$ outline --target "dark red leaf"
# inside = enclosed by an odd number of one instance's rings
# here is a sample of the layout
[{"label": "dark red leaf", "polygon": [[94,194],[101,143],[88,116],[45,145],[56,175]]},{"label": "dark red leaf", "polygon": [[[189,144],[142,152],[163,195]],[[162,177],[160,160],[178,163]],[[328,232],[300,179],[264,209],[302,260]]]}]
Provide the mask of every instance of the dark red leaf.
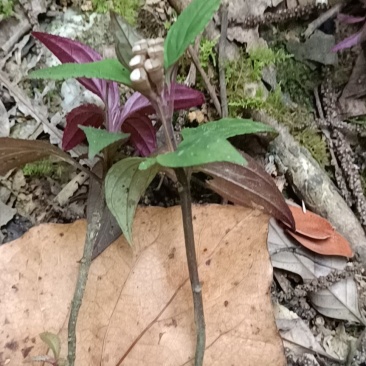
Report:
[{"label": "dark red leaf", "polygon": [[156,141],[156,132],[149,117],[143,114],[139,115],[136,114],[132,117],[128,118],[122,126],[122,131],[126,133],[130,133],[130,141],[136,148],[142,156],[148,156],[157,148]]},{"label": "dark red leaf", "polygon": [[199,106],[205,103],[204,95],[201,92],[181,84],[175,84],[174,97],[174,109],[176,110],[187,109],[193,107]]},{"label": "dark red leaf", "polygon": [[331,255],[348,257],[352,257],[353,253],[349,243],[346,239],[337,232],[333,231],[332,235],[328,238],[324,240],[315,240],[305,236],[293,232],[287,229],[286,232],[295,239],[302,245],[308,249],[316,253],[324,255]]},{"label": "dark red leaf", "polygon": [[[63,37],[40,32],[32,32],[32,35],[45,45],[62,63],[85,63],[102,60],[102,58],[100,54],[88,46],[79,42]],[[89,79],[85,78],[79,78],[78,81],[86,88],[98,96],[112,109],[119,107],[119,92],[117,83],[94,78]],[[108,86],[108,104],[106,100],[107,88]]]},{"label": "dark red leaf", "polygon": [[[148,99],[144,96],[137,92],[128,99],[124,106],[121,114],[118,120],[115,120],[111,132],[115,132],[119,131],[121,127],[126,120],[131,117],[136,113],[140,114],[153,114],[155,111],[152,105]],[[204,97],[202,93],[196,90],[190,88],[184,85],[179,84],[175,84],[175,89],[174,93],[170,94],[174,97],[174,110],[186,109],[195,106],[199,106],[205,102]]]},{"label": "dark red leaf", "polygon": [[262,209],[267,212],[272,216],[294,228],[295,224],[293,217],[281,193],[271,178],[259,164],[247,154],[242,154],[248,162],[247,166],[242,166],[225,162],[208,164],[197,168],[201,171],[211,176],[212,180],[207,181],[207,185],[214,191],[233,203],[245,206],[253,206]]},{"label": "dark red leaf", "polygon": [[63,136],[62,144],[63,150],[69,150],[73,148],[85,140],[86,137],[84,133],[78,126],[80,125],[93,127],[98,128],[102,126],[104,121],[104,112],[101,108],[94,104],[85,104],[75,108],[67,114],[66,119],[66,125]]}]

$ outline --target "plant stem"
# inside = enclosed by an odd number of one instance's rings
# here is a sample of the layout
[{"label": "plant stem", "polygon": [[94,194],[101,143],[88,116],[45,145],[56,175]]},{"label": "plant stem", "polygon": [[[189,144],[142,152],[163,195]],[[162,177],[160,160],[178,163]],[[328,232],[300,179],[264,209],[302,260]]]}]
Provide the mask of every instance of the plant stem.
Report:
[{"label": "plant stem", "polygon": [[202,287],[199,280],[198,268],[197,263],[195,245],[193,227],[193,222],[191,202],[190,187],[187,175],[183,168],[179,168],[175,170],[179,185],[178,191],[180,196],[180,201],[182,213],[184,233],[186,253],[190,280],[191,284],[193,299],[197,339],[196,341],[195,366],[202,366],[204,357],[206,338],[205,324],[202,294]]},{"label": "plant stem", "polygon": [[[97,204],[93,213],[91,220],[88,224],[83,256],[80,262],[79,272],[75,291],[71,306],[68,328],[68,366],[74,366],[76,354],[76,325],[79,311],[82,303],[82,299],[84,294],[93,252],[94,245],[101,225],[102,210],[100,209],[100,205]],[[100,200],[104,201],[104,197]]]},{"label": "plant stem", "polygon": [[219,44],[219,57],[218,55],[219,73],[220,94],[221,100],[221,117],[224,118],[228,117],[228,111],[227,92],[226,88],[225,67],[225,53],[227,32],[228,22],[228,4],[223,4],[221,8],[221,32]]}]

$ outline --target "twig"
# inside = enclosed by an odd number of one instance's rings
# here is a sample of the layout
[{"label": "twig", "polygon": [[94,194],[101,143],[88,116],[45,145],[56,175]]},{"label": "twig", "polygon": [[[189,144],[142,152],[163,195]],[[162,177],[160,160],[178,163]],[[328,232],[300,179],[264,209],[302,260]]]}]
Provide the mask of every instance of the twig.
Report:
[{"label": "twig", "polygon": [[304,36],[307,38],[318,28],[323,24],[329,19],[338,14],[344,5],[343,3],[339,3],[334,6],[323,13],[316,19],[309,24],[305,32],[304,31]]},{"label": "twig", "polygon": [[211,84],[208,76],[202,67],[196,52],[195,51],[192,46],[188,46],[188,50],[197,69],[200,73],[204,83],[208,91],[216,109],[218,114],[221,116],[221,106],[216,94],[215,88]]},{"label": "twig", "polygon": [[204,357],[206,338],[205,324],[202,294],[202,287],[199,280],[193,228],[193,222],[191,202],[190,189],[188,178],[184,168],[175,169],[179,185],[178,191],[180,196],[180,202],[182,213],[184,233],[186,252],[188,267],[193,297],[194,309],[194,313],[197,336],[195,358],[194,366],[202,366]]},{"label": "twig", "polygon": [[80,267],[75,291],[71,306],[68,328],[68,366],[74,366],[76,354],[76,325],[79,311],[82,303],[82,299],[84,294],[93,252],[95,242],[101,225],[102,211],[100,207],[104,201],[104,196],[99,198],[100,200],[100,204],[96,206],[89,224],[88,224],[85,243],[83,256],[80,262]]},{"label": "twig", "polygon": [[225,66],[225,61],[226,57],[225,56],[226,42],[228,22],[228,8],[227,3],[222,5],[221,12],[221,32],[219,44],[219,55],[218,59],[219,71],[220,96],[221,102],[221,117],[223,118],[228,117],[228,112],[227,91],[226,87]]}]

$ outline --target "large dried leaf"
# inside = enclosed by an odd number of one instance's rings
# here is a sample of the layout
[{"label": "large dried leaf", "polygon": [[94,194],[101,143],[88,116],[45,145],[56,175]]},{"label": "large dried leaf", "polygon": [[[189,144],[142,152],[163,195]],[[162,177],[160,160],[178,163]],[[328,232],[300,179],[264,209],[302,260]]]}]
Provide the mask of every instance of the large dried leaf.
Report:
[{"label": "large dried leaf", "polygon": [[272,216],[283,222],[287,223],[290,227],[294,227],[294,221],[288,206],[273,180],[256,161],[247,154],[243,154],[248,163],[246,166],[242,166],[229,163],[214,163],[199,167],[198,169],[212,177],[213,179],[207,181],[207,185],[214,191],[233,203],[246,206],[253,206],[261,208]]},{"label": "large dried leaf", "polygon": [[[133,251],[122,238],[112,245],[92,263],[91,269],[77,327],[77,366],[87,366],[99,364],[115,366],[125,357],[121,365],[140,366],[148,364],[163,366],[193,365],[195,337],[191,289],[187,268],[180,208],[174,207],[167,209],[150,207],[139,210],[134,226],[135,247]],[[266,244],[268,217],[255,210],[239,207],[214,205],[194,208],[195,230],[199,268],[203,289],[207,334],[205,365],[215,366],[232,365],[260,365],[283,366],[285,362],[282,344],[275,325],[269,293],[272,275]],[[62,344],[61,357],[65,357],[67,340],[66,328],[70,302],[73,294],[85,236],[85,221],[80,221],[67,225],[48,224],[35,227],[22,238],[0,248],[0,270],[2,274],[0,312],[0,347],[3,359],[10,365],[21,365],[24,358],[44,354],[48,350],[38,336],[40,332],[49,331],[59,335]]]},{"label": "large dried leaf", "polygon": [[10,169],[21,167],[28,163],[42,159],[51,155],[55,156],[73,165],[77,164],[71,157],[60,149],[50,144],[49,142],[36,140],[25,140],[9,138],[0,138],[0,176],[6,174]]},{"label": "large dried leaf", "polygon": [[[273,219],[270,220],[268,239],[268,246],[270,253],[273,267],[283,269],[298,274],[306,282],[310,282],[321,276],[326,276],[333,270],[344,270],[347,262],[344,258],[333,256],[322,256],[305,249],[285,233],[284,229]],[[359,311],[357,286],[353,278],[349,277],[336,283],[327,289],[321,290],[315,293],[310,293],[310,299],[315,309],[324,315],[332,318],[343,319],[360,323],[366,323]]]}]

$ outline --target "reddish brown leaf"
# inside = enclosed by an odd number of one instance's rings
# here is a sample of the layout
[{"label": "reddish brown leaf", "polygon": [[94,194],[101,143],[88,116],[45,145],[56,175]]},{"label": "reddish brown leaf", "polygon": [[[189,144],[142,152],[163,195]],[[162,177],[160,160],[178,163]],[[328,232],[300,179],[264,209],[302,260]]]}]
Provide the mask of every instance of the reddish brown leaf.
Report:
[{"label": "reddish brown leaf", "polygon": [[334,229],[330,223],[325,219],[320,216],[313,213],[309,211],[303,212],[302,208],[297,206],[289,205],[291,211],[295,221],[295,225],[296,229],[295,232],[302,235],[313,239],[322,240],[326,239],[332,236],[334,232]]},{"label": "reddish brown leaf", "polygon": [[62,148],[65,150],[69,150],[73,148],[85,140],[86,137],[84,133],[78,126],[80,125],[93,127],[98,128],[102,126],[104,121],[104,112],[101,108],[94,104],[85,104],[75,108],[67,114],[66,119],[66,126],[64,132],[62,143]]},{"label": "reddish brown leaf", "polygon": [[228,200],[236,204],[246,206],[252,206],[262,209],[274,217],[291,227],[295,227],[295,223],[291,213],[281,193],[271,178],[259,164],[247,154],[243,154],[248,163],[245,167],[235,164],[225,162],[209,164],[199,167],[199,170],[211,176],[214,179],[207,181],[208,187]]},{"label": "reddish brown leaf", "polygon": [[0,138],[0,176],[5,174],[12,169],[21,167],[28,163],[46,158],[51,155],[55,156],[73,165],[77,164],[70,156],[57,147],[45,141],[33,140],[27,140],[8,138]]},{"label": "reddish brown leaf", "polygon": [[324,255],[332,255],[337,256],[352,257],[353,253],[351,248],[347,240],[337,232],[334,230],[331,236],[324,240],[315,240],[305,236],[298,234],[286,229],[286,232],[295,239],[302,245],[308,249],[316,253]]}]

